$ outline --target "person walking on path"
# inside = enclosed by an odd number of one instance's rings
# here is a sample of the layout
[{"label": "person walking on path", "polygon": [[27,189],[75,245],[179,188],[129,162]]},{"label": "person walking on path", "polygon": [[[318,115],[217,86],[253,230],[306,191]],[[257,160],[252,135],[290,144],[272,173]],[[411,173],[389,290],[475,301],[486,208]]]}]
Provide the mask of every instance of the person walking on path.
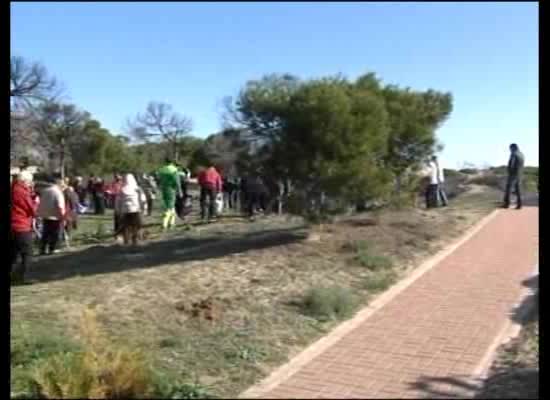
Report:
[{"label": "person walking on path", "polygon": [[64,222],[65,216],[65,199],[61,188],[63,184],[61,177],[55,177],[52,181],[50,186],[42,191],[40,198],[40,203],[38,207],[37,215],[43,219],[43,229],[40,247],[40,255],[51,254],[57,252],[57,247],[60,235],[60,231]]},{"label": "person walking on path", "polygon": [[[12,186],[11,197],[10,252],[11,272],[11,280],[13,284],[19,284],[23,283],[25,274],[32,257],[33,233],[32,223],[36,213],[36,206],[32,196],[32,191],[31,187],[33,178],[32,174],[26,171],[22,171],[17,177]],[[17,264],[17,259],[20,255],[21,260],[20,264]]]},{"label": "person walking on path", "polygon": [[162,226],[164,230],[175,227],[176,217],[175,205],[176,201],[176,196],[182,196],[181,190],[181,186],[178,169],[168,157],[165,161],[165,165],[158,170],[157,174],[160,188],[163,210]]},{"label": "person walking on path", "polygon": [[[215,202],[218,193],[222,193],[222,188],[223,184],[222,179],[219,173],[213,165],[208,168],[200,172],[198,176],[198,181],[200,188],[201,220],[205,220],[207,207],[208,209],[208,219],[209,221],[216,217]],[[207,199],[208,201],[208,207],[207,204]]]},{"label": "person walking on path", "polygon": [[507,170],[508,174],[503,205],[503,208],[509,208],[510,204],[510,198],[512,190],[514,191],[517,197],[517,202],[516,209],[522,209],[522,201],[521,188],[525,159],[517,144],[514,143],[510,145],[510,150],[511,154],[509,160]]},{"label": "person walking on path", "polygon": [[144,210],[146,203],[146,199],[144,191],[139,187],[133,174],[127,174],[124,177],[122,186],[115,199],[115,212],[119,217],[119,230],[115,232],[115,236],[122,234],[124,244],[128,245],[131,239],[132,245],[137,245],[140,231],[142,226],[141,214]]}]

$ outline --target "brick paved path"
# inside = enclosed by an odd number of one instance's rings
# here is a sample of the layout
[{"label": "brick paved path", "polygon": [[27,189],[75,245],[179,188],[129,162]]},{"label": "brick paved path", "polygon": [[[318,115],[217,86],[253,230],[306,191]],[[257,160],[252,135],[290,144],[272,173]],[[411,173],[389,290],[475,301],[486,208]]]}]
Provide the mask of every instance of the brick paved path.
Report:
[{"label": "brick paved path", "polygon": [[520,210],[501,210],[473,236],[383,306],[325,350],[307,362],[296,372],[276,385],[270,385],[267,390],[254,388],[245,393],[244,397],[279,398],[405,398],[466,396],[469,383],[466,379],[472,375],[503,328],[510,321],[512,310],[524,289],[522,282],[533,270],[537,262],[538,230],[538,208],[533,207]]}]

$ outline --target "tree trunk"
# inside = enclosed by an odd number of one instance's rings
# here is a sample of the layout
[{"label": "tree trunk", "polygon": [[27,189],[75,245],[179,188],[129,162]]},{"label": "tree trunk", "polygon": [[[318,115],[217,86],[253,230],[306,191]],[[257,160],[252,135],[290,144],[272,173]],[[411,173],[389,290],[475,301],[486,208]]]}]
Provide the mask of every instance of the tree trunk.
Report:
[{"label": "tree trunk", "polygon": [[65,139],[63,138],[61,139],[60,150],[60,170],[61,178],[64,179],[65,177]]}]

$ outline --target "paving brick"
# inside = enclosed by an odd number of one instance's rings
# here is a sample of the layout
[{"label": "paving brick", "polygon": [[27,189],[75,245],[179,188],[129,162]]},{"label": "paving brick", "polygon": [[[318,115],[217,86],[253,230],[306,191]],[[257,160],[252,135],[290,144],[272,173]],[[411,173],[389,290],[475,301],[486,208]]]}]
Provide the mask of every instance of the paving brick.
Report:
[{"label": "paving brick", "polygon": [[525,208],[519,212],[500,211],[492,220],[473,236],[372,315],[317,357],[305,364],[300,371],[260,396],[266,398],[426,398],[462,397],[466,394],[455,385],[445,382],[444,378],[459,377],[465,381],[475,369],[507,320],[523,288],[521,281],[528,276],[536,262],[538,241],[538,208]]}]

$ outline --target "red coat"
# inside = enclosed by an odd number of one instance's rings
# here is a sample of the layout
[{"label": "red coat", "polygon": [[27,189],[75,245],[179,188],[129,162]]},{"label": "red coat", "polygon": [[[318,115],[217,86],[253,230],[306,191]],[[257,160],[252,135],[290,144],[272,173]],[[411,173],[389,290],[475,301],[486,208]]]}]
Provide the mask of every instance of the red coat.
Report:
[{"label": "red coat", "polygon": [[221,176],[218,172],[213,166],[201,172],[198,176],[198,182],[201,187],[211,188],[218,192],[222,192],[222,180]]},{"label": "red coat", "polygon": [[20,182],[16,182],[12,185],[11,202],[11,230],[18,233],[28,232],[32,232],[32,221],[36,213],[36,205],[32,197],[32,192],[29,187]]}]

